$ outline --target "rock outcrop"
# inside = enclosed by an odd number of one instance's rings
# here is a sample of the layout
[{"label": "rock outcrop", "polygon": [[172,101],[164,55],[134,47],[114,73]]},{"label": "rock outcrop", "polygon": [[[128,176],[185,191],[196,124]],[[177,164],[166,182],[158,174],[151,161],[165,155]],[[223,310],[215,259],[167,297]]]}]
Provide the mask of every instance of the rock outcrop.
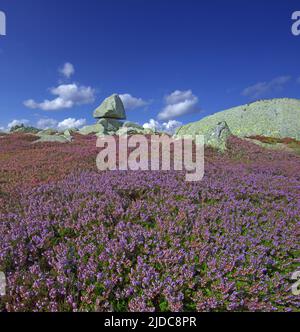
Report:
[{"label": "rock outcrop", "polygon": [[276,99],[259,101],[249,104],[233,108],[207,117],[197,122],[186,125],[178,129],[176,133],[177,138],[187,135],[203,134],[207,138],[220,122],[226,122],[232,134],[242,138],[256,136],[262,136],[278,138],[284,138],[289,137],[300,141],[300,100],[284,98],[285,99]]},{"label": "rock outcrop", "polygon": [[94,134],[104,131],[104,127],[100,124],[94,124],[96,125],[91,125],[83,127],[79,132],[80,134],[85,135]]},{"label": "rock outcrop", "polygon": [[227,142],[229,138],[232,134],[226,122],[221,122],[217,124],[217,125],[205,138],[205,142],[207,146],[210,146],[217,149],[222,151],[226,150],[227,146]]},{"label": "rock outcrop", "polygon": [[57,133],[57,131],[53,129],[49,128],[49,129],[42,130],[37,133],[37,136],[41,136],[39,137],[46,135],[56,135]]},{"label": "rock outcrop", "polygon": [[26,126],[24,124],[20,124],[15,126],[10,129],[10,133],[20,133],[37,134],[39,131],[40,130],[34,127]]},{"label": "rock outcrop", "polygon": [[72,137],[69,136],[69,137],[62,135],[43,135],[36,141],[33,143],[43,143],[47,142],[52,143],[50,142],[59,143],[67,143],[72,141]]}]

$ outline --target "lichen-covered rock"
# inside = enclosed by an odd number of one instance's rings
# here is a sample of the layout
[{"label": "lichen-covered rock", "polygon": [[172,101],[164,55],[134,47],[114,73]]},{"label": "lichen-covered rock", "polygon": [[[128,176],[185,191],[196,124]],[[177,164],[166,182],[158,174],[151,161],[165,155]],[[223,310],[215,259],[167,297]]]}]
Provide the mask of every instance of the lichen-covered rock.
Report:
[{"label": "lichen-covered rock", "polygon": [[50,129],[46,129],[38,132],[37,135],[37,136],[50,135],[56,135],[57,133],[57,131],[53,129],[49,128]]},{"label": "lichen-covered rock", "polygon": [[126,115],[123,103],[119,95],[115,94],[104,100],[104,101],[94,112],[94,118],[106,118],[123,120],[126,119]]},{"label": "lichen-covered rock", "polygon": [[144,129],[142,126],[136,123],[130,121],[126,121],[123,125],[123,127],[132,128],[136,128],[142,130]]},{"label": "lichen-covered rock", "polygon": [[233,135],[232,134],[226,122],[220,122],[211,132],[210,134],[205,137],[205,142],[207,146],[210,146],[217,149],[222,151],[226,150],[228,138]]},{"label": "lichen-covered rock", "polygon": [[67,143],[72,141],[72,137],[67,137],[63,135],[43,135],[36,141],[34,143],[50,142],[61,143]]},{"label": "lichen-covered rock", "polygon": [[127,135],[137,135],[137,134],[141,135],[145,135],[145,131],[142,127],[142,129],[130,127],[121,127],[116,133],[116,135],[120,136]]},{"label": "lichen-covered rock", "polygon": [[64,131],[64,136],[69,137],[73,135],[74,133],[78,132],[78,129],[76,128],[71,128]]},{"label": "lichen-covered rock", "polygon": [[87,126],[84,127],[78,132],[83,135],[96,134],[100,132],[105,132],[106,130],[103,125],[98,123],[98,124]]},{"label": "lichen-covered rock", "polygon": [[144,134],[147,135],[153,135],[158,133],[153,130],[149,128],[144,128],[143,131],[144,129]]},{"label": "lichen-covered rock", "polygon": [[226,122],[230,129],[233,135],[240,137],[262,136],[280,138],[288,137],[300,140],[300,100],[284,98],[285,99],[277,99],[258,101],[250,104],[237,107],[209,116],[197,122],[189,124],[178,129],[176,133],[177,138],[186,135],[202,134],[205,136],[209,135],[219,122]]}]

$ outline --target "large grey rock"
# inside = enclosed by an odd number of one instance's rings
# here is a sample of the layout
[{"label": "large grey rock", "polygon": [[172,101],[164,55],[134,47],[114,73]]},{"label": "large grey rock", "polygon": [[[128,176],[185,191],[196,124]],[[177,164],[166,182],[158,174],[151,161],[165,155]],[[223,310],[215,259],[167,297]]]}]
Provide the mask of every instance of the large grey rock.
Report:
[{"label": "large grey rock", "polygon": [[139,134],[140,135],[144,135],[146,134],[144,129],[142,127],[142,129],[130,127],[121,127],[116,133],[116,135],[120,136],[129,135],[135,135]]},{"label": "large grey rock", "polygon": [[210,146],[217,149],[222,151],[226,150],[228,138],[233,135],[232,134],[226,122],[220,122],[211,132],[210,134],[205,137],[205,142],[207,146]]},{"label": "large grey rock", "polygon": [[68,137],[72,137],[72,135],[79,131],[77,128],[71,128],[64,131],[64,136]]},{"label": "large grey rock", "polygon": [[104,132],[106,131],[103,125],[101,124],[96,124],[94,125],[86,126],[82,128],[79,132],[79,133],[83,135],[96,134],[100,132]]},{"label": "large grey rock", "polygon": [[120,97],[116,94],[115,94],[104,100],[104,101],[94,112],[94,118],[106,118],[117,119],[121,120],[126,119],[126,115],[123,103]]},{"label": "large grey rock", "polygon": [[73,137],[68,137],[61,135],[43,135],[36,141],[34,143],[52,142],[57,143],[66,143],[71,142],[72,138]]},{"label": "large grey rock", "polygon": [[280,138],[284,138],[288,137],[300,140],[300,100],[284,98],[285,99],[276,99],[259,101],[249,104],[233,108],[207,117],[197,122],[189,124],[178,129],[176,133],[177,138],[186,135],[190,135],[201,134],[205,136],[209,135],[219,122],[226,122],[230,129],[233,135],[240,137],[262,136]]},{"label": "large grey rock", "polygon": [[53,129],[49,128],[50,129],[46,129],[38,132],[37,135],[37,136],[52,135],[56,135],[57,133],[57,131]]},{"label": "large grey rock", "polygon": [[131,128],[135,128],[143,130],[144,128],[140,125],[136,123],[130,121],[126,121],[123,125],[123,127]]}]

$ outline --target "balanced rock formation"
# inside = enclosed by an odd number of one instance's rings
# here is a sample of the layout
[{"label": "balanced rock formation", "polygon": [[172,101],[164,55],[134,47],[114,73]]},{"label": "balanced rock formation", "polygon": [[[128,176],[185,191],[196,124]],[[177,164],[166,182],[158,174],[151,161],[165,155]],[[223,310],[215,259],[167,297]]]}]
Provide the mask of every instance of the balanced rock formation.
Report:
[{"label": "balanced rock formation", "polygon": [[121,99],[117,94],[113,94],[113,95],[105,99],[103,103],[95,110],[93,114],[94,118],[98,120],[95,125],[87,126],[83,127],[79,132],[84,135],[95,134],[98,136],[110,135],[114,135],[124,124],[120,121],[126,119],[126,115],[123,103]]},{"label": "balanced rock formation", "polygon": [[126,119],[126,115],[123,103],[121,99],[118,94],[113,94],[113,95],[105,99],[103,103],[94,111],[94,118],[106,118],[111,119],[124,120]]},{"label": "balanced rock formation", "polygon": [[207,138],[220,122],[226,122],[232,134],[241,138],[257,136],[261,136],[279,138],[293,138],[300,141],[300,100],[284,98],[285,99],[280,99],[264,100],[226,110],[207,117],[197,122],[186,125],[178,129],[176,133],[176,137],[181,137],[187,135],[203,134]]},{"label": "balanced rock formation", "polygon": [[97,122],[95,125],[87,126],[83,127],[79,132],[80,134],[85,135],[94,134],[98,137],[102,137],[108,135],[117,135],[121,136],[124,135],[145,134],[149,134],[150,130],[146,130],[141,126],[133,122],[123,122],[126,118],[126,114],[125,109],[123,103],[121,99],[117,94],[113,94],[113,95],[105,99],[103,103],[95,110],[93,115]]}]

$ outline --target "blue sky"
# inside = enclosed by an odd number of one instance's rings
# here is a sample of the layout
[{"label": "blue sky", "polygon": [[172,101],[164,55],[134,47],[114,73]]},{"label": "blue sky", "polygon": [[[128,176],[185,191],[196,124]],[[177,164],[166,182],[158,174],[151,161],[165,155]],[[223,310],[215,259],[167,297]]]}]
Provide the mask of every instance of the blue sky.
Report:
[{"label": "blue sky", "polygon": [[0,127],[5,127],[14,120],[27,120],[31,125],[52,123],[63,127],[73,121],[77,124],[93,123],[92,112],[104,98],[116,92],[122,95],[127,108],[128,119],[144,124],[151,119],[161,122],[174,120],[186,123],[227,108],[262,98],[285,97],[300,98],[300,36],[296,37],[291,33],[292,13],[300,8],[298,0],[202,0],[22,0],[1,0],[0,11],[5,12],[7,20],[7,36],[0,36]]}]

